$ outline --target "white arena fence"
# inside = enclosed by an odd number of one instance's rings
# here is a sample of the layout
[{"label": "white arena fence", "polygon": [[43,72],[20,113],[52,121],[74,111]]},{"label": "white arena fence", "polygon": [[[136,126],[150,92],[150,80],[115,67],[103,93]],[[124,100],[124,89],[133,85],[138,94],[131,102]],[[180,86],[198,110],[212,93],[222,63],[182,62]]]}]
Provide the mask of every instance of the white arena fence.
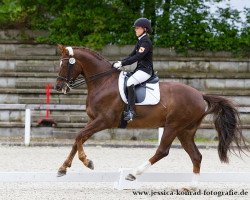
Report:
[{"label": "white arena fence", "polygon": [[[56,173],[52,172],[0,172],[0,182],[63,182],[92,182],[96,183],[105,182],[109,182],[114,183],[114,189],[122,190],[125,189],[138,189],[146,183],[160,183],[173,182],[194,183],[194,173],[144,173],[134,181],[128,181],[124,179],[132,170],[127,168],[122,168],[117,172],[87,172],[83,173],[71,172],[66,175],[61,177],[57,177]],[[211,172],[207,173],[201,173],[197,178],[196,183],[201,182],[217,182],[224,183],[222,182],[233,183],[250,183],[250,172],[219,172],[217,173]]]},{"label": "white arena fence", "polygon": [[[109,182],[114,183],[114,188],[119,190],[126,189],[137,189],[141,186],[146,182],[152,183],[163,182],[184,182],[188,183],[199,182],[219,182],[246,183],[250,183],[250,172],[218,172],[202,173],[198,176],[196,176],[194,181],[194,173],[145,173],[140,176],[134,181],[128,181],[124,178],[130,173],[132,169],[127,169],[122,168],[117,172],[86,172],[82,173],[75,172],[67,173],[67,175],[62,177],[57,177],[57,174],[53,172],[0,172],[0,182],[84,182]],[[30,141],[31,113],[31,110],[46,110],[48,107],[48,105],[40,104],[0,104],[0,110],[21,110],[25,111],[25,131],[24,144],[29,147]],[[85,105],[49,105],[49,110],[86,110]],[[243,113],[250,113],[250,107],[242,107],[238,110]],[[158,141],[160,141],[163,132],[163,128],[159,128],[158,135]]]},{"label": "white arena fence", "polygon": [[45,109],[54,110],[78,110],[86,110],[86,106],[84,105],[61,105],[53,104],[49,105],[43,104],[0,104],[0,110],[21,110],[25,111],[25,125],[24,138],[24,142],[25,146],[29,146],[30,145],[31,127],[31,110],[47,110]]},{"label": "white arena fence", "polygon": [[[81,110],[85,111],[86,110],[86,106],[84,105],[61,105],[53,104],[49,105],[41,104],[0,104],[0,110],[24,110],[25,112],[25,125],[24,138],[24,142],[25,146],[29,146],[30,145],[31,131],[31,110],[45,110],[49,108],[49,110]],[[163,133],[163,128],[159,128],[158,131],[158,142],[159,144]]]},{"label": "white arena fence", "polygon": [[[44,110],[48,109],[51,110],[81,110],[85,111],[86,110],[86,106],[84,105],[64,105],[52,104],[48,105],[44,104],[0,104],[0,110],[24,110],[25,112],[25,127],[24,142],[25,146],[29,146],[30,144],[30,139],[31,131],[30,133],[31,127],[31,110]],[[250,107],[240,107],[239,110],[242,113],[250,113]],[[159,128],[158,131],[158,143],[159,145],[163,132],[163,128]]]}]

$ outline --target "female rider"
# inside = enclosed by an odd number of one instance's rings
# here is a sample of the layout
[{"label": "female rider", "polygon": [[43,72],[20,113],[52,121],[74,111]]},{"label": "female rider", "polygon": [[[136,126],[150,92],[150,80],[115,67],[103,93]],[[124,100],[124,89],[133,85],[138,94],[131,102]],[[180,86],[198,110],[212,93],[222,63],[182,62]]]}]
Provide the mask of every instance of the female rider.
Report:
[{"label": "female rider", "polygon": [[147,33],[152,33],[151,22],[146,18],[140,18],[135,21],[133,26],[135,30],[135,33],[138,38],[138,42],[136,44],[134,49],[130,55],[121,61],[116,61],[112,66],[120,70],[121,70],[122,66],[130,65],[137,62],[137,66],[133,72],[133,75],[129,77],[127,82],[128,96],[128,104],[126,110],[124,114],[124,120],[128,121],[132,121],[136,115],[134,107],[135,107],[135,85],[145,82],[147,80],[154,74],[152,58],[153,54],[153,48],[152,43]]}]

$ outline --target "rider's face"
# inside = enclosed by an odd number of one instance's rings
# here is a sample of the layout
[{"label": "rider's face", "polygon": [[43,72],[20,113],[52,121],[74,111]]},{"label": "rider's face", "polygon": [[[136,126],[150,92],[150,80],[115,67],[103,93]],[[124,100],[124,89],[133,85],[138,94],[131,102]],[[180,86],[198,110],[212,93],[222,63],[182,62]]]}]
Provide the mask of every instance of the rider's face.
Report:
[{"label": "rider's face", "polygon": [[135,27],[135,33],[137,37],[140,37],[144,32],[145,31],[143,27]]}]

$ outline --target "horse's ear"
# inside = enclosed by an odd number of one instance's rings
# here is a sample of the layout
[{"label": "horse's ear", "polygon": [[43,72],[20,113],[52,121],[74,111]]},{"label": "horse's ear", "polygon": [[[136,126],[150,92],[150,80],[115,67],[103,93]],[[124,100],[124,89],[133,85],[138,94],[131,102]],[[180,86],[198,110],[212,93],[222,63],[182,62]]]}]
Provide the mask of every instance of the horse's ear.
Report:
[{"label": "horse's ear", "polygon": [[67,50],[66,49],[63,45],[59,44],[57,46],[59,50],[60,50],[62,55],[65,55]]}]

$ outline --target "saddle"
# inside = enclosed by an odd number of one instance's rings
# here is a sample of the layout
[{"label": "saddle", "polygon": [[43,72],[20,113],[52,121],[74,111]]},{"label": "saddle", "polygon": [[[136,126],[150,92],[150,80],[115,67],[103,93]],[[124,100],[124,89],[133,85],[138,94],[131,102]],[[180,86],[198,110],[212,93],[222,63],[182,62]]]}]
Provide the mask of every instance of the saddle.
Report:
[{"label": "saddle", "polygon": [[[151,78],[144,82],[135,86],[136,106],[137,105],[154,105],[159,103],[160,99],[159,82],[159,78],[155,75],[151,77]],[[132,73],[122,72],[121,72],[119,76],[119,89],[120,95],[123,101],[127,104],[127,86],[126,88],[128,78],[132,75]]]}]

